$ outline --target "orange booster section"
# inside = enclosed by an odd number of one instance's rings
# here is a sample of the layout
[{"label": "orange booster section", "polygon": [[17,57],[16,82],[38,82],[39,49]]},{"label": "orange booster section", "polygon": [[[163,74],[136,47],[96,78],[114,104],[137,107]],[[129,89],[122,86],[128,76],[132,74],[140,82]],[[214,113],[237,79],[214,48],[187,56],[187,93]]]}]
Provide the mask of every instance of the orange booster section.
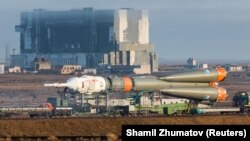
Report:
[{"label": "orange booster section", "polygon": [[228,95],[225,89],[220,87],[217,87],[218,91],[218,95],[217,100],[218,102],[222,102],[225,101],[228,96]]},{"label": "orange booster section", "polygon": [[211,82],[209,83],[210,87],[217,87],[218,85],[218,83],[216,82]]},{"label": "orange booster section", "polygon": [[124,83],[123,91],[126,92],[130,92],[132,90],[133,86],[132,79],[128,77],[123,77],[123,85]]},{"label": "orange booster section", "polygon": [[51,103],[44,103],[42,106],[45,108],[48,108],[51,112],[53,109],[53,107]]},{"label": "orange booster section", "polygon": [[216,69],[218,73],[217,82],[220,82],[224,80],[227,75],[227,71],[223,68],[221,67],[220,67],[216,68]]}]

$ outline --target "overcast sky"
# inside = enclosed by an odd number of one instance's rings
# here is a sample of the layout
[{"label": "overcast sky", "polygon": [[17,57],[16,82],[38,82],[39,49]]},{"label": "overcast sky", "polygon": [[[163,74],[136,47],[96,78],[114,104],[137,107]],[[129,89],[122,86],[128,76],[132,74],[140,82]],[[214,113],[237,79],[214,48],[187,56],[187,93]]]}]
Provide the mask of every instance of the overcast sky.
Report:
[{"label": "overcast sky", "polygon": [[20,48],[19,33],[15,33],[14,26],[20,24],[20,12],[25,11],[31,11],[34,9],[41,8],[49,10],[65,10],[76,9],[87,7],[92,7],[96,9],[107,9],[130,8],[146,9],[149,11],[150,33],[150,40],[156,47],[156,51],[160,58],[171,59],[185,59],[192,57],[199,59],[206,59],[223,60],[227,59],[242,60],[250,60],[250,0],[0,0],[0,60],[4,59],[5,49],[5,45],[7,44],[12,48],[16,48],[18,53]]}]

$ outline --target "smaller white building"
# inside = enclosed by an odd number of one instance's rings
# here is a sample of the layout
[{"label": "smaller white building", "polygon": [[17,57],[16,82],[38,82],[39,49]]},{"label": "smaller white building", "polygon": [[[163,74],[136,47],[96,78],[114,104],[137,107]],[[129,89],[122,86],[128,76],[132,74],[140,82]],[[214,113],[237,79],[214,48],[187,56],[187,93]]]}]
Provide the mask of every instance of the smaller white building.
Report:
[{"label": "smaller white building", "polygon": [[208,68],[208,64],[200,64],[199,67],[201,69],[207,69]]},{"label": "smaller white building", "polygon": [[81,65],[63,65],[60,71],[60,73],[65,75],[66,74],[72,74],[77,70],[81,70]]},{"label": "smaller white building", "polygon": [[13,66],[15,67],[10,67],[9,69],[9,73],[21,73],[21,67],[19,66]]},{"label": "smaller white building", "polygon": [[243,67],[240,65],[234,65],[226,64],[228,65],[224,65],[226,66],[226,70],[229,72],[242,72],[243,71]]},{"label": "smaller white building", "polygon": [[187,61],[187,66],[189,67],[193,67],[197,66],[197,61],[193,58],[189,58]]},{"label": "smaller white building", "polygon": [[4,64],[0,64],[0,74],[4,74],[5,70],[5,65]]}]

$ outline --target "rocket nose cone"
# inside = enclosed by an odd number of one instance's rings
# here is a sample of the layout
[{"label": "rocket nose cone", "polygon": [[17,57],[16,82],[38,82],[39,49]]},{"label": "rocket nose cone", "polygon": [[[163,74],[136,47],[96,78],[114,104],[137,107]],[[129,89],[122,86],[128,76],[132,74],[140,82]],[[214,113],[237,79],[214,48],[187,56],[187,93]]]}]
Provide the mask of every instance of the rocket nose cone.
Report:
[{"label": "rocket nose cone", "polygon": [[79,78],[75,77],[72,77],[70,78],[65,82],[69,85],[77,85],[75,84],[79,83]]},{"label": "rocket nose cone", "polygon": [[217,87],[218,91],[218,95],[217,100],[218,102],[222,102],[226,100],[228,96],[227,92],[224,88],[220,87]]},{"label": "rocket nose cone", "polygon": [[216,68],[216,69],[218,73],[217,82],[221,82],[222,81],[226,78],[227,74],[227,72],[224,68],[220,67]]}]

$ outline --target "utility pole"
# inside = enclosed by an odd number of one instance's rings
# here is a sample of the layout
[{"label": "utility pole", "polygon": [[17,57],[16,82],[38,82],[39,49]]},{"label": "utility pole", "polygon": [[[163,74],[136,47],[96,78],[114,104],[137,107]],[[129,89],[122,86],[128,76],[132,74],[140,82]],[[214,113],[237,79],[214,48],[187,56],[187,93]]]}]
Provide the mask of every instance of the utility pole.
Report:
[{"label": "utility pole", "polygon": [[7,42],[5,45],[5,65],[8,66],[10,65],[10,50],[9,45]]},{"label": "utility pole", "polygon": [[13,51],[13,55],[15,55],[15,50],[17,49],[13,48],[12,51]]}]

